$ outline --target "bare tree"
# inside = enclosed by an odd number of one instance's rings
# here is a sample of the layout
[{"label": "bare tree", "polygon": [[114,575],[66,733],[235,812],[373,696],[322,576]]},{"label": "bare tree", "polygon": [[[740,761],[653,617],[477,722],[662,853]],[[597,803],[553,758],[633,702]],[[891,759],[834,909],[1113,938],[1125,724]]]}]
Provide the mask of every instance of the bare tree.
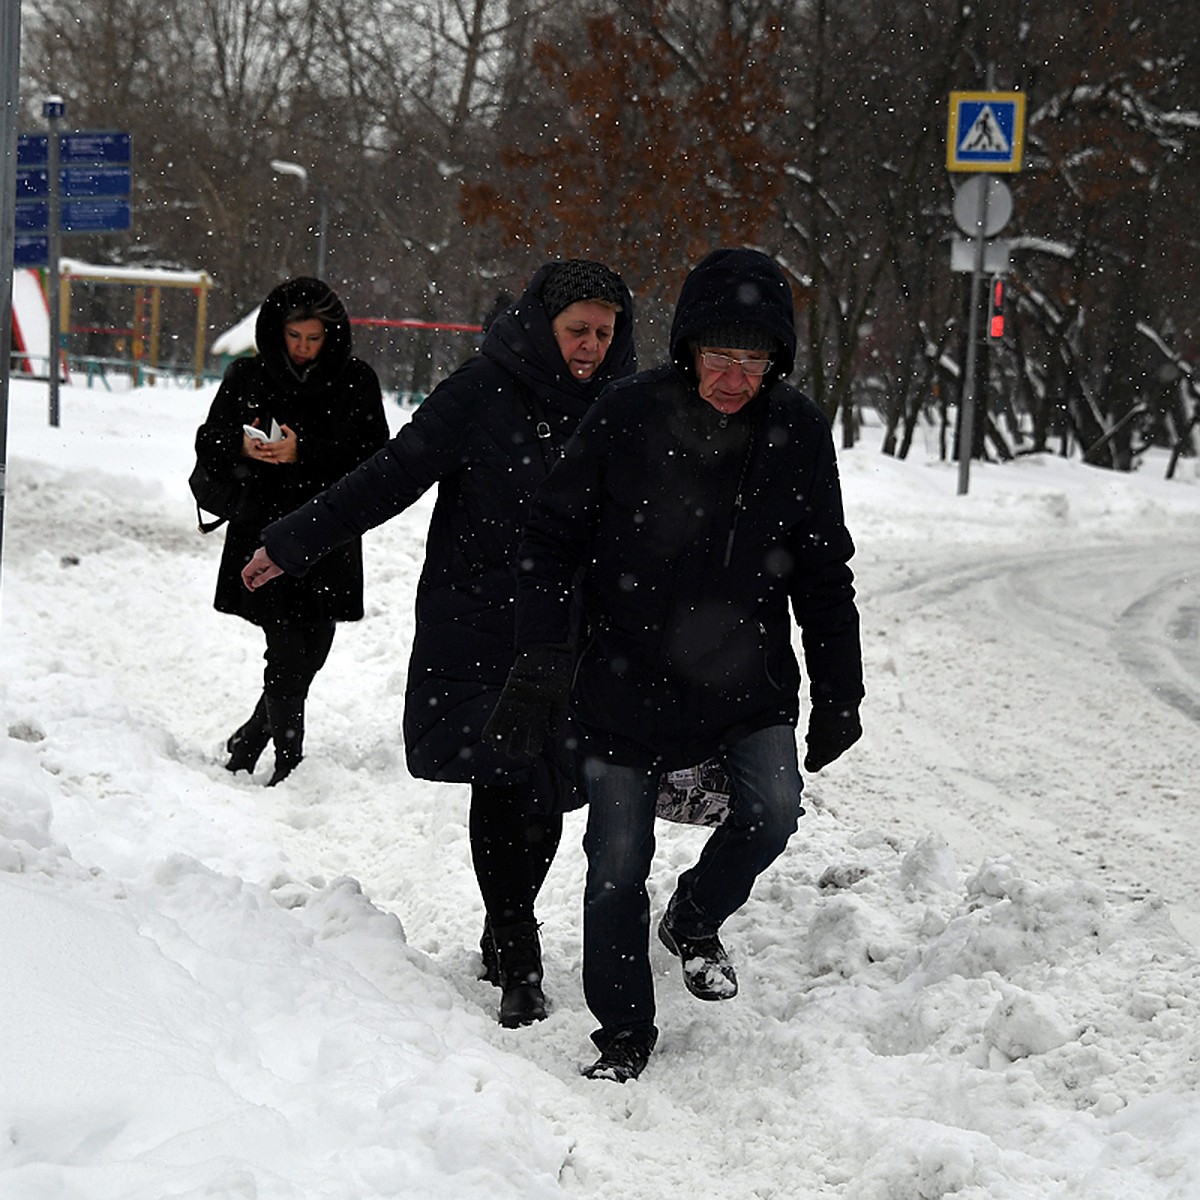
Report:
[{"label": "bare tree", "polygon": [[[1153,440],[1190,452],[1196,358],[1200,241],[1194,231],[1200,13],[1192,0],[1106,0],[1083,13],[1051,0],[1000,0],[984,9],[955,0],[562,0],[206,0],[186,6],[126,0],[26,0],[26,92],[63,92],[75,126],[130,129],[135,143],[135,231],[77,239],[72,251],[106,261],[204,267],[218,280],[211,311],[216,325],[239,317],[284,275],[310,271],[320,213],[329,215],[327,273],[356,313],[479,320],[502,288],[515,292],[535,263],[557,253],[609,259],[636,288],[641,345],[662,347],[671,302],[686,268],[717,243],[758,244],[790,271],[802,310],[800,381],[852,441],[861,404],[877,405],[886,421],[884,451],[904,456],[922,420],[938,419],[947,454],[966,353],[965,280],[948,269],[953,181],[944,169],[948,93],[995,84],[1028,95],[1025,170],[1009,181],[1015,196],[1010,334],[980,358],[980,392],[994,399],[980,423],[976,453],[1080,447],[1096,461],[1123,469]],[[401,333],[372,344],[385,377],[420,391],[471,347],[463,336]],[[272,158],[302,165],[308,186],[271,171]]]}]

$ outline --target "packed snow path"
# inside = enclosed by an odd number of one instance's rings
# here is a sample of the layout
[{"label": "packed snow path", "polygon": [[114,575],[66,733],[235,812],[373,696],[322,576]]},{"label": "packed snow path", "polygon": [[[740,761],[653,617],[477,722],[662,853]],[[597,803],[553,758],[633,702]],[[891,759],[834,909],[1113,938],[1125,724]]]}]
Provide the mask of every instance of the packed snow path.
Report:
[{"label": "packed snow path", "polygon": [[[1167,918],[1196,935],[1197,758],[1196,551],[1197,482],[1111,476],[1048,459],[977,471],[969,498],[955,498],[952,465],[891,462],[866,446],[842,456],[850,523],[855,535],[869,690],[861,745],[809,782],[801,831],[726,931],[743,989],[730,1004],[698,1004],[683,991],[677,962],[653,942],[662,1042],[643,1079],[626,1087],[580,1079],[592,1025],[579,989],[582,814],[573,814],[540,903],[552,1014],[541,1026],[508,1032],[495,1023],[496,991],[476,978],[481,915],[465,837],[466,789],[415,782],[404,772],[398,720],[429,498],[367,539],[368,620],[342,629],[313,693],[307,761],[279,789],[222,771],[219,746],[256,697],[262,649],[254,631],[210,609],[220,537],[199,538],[184,485],[205,394],[64,395],[62,431],[46,430],[42,389],[17,388],[6,516],[0,694],[7,736],[0,744],[0,1020],[9,1035],[0,1078],[0,1196],[53,1200],[483,1200],[570,1197],[681,1200],[717,1193],[732,1200],[1178,1200],[1200,1194],[1200,959]],[[656,917],[705,834],[662,825],[652,883]]]}]

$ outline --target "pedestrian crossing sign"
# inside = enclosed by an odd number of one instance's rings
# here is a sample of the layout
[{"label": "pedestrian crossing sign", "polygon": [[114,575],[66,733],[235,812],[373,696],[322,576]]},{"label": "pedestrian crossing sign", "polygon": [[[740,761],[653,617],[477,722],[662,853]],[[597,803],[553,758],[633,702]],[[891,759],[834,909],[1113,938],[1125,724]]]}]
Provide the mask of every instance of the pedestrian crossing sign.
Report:
[{"label": "pedestrian crossing sign", "polygon": [[952,92],[950,98],[949,125],[947,143],[947,170],[954,171],[999,172],[1020,172],[1024,134],[1025,94],[1020,92]]}]

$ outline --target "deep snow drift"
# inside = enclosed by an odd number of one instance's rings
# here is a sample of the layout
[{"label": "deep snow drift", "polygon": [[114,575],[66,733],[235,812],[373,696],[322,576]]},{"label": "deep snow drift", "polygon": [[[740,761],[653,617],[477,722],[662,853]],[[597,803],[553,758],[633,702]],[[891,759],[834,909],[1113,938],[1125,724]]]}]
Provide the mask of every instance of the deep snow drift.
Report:
[{"label": "deep snow drift", "polygon": [[[1183,1200],[1200,1196],[1200,878],[1197,874],[1200,689],[1200,480],[1191,461],[1168,483],[1158,458],[1126,478],[1047,456],[973,469],[970,495],[955,496],[956,467],[933,461],[934,435],[904,464],[879,456],[873,436],[841,458],[863,612],[868,691],[863,742],[807,785],[807,814],[792,845],[725,930],[743,985],[731,1004],[699,1005],[684,992],[675,960],[654,943],[662,1041],[644,1077],[627,1086],[581,1079],[592,1027],[579,986],[582,814],[573,814],[540,904],[553,1015],[538,1027],[506,1032],[493,1020],[497,992],[476,979],[480,908],[468,861],[465,788],[416,782],[406,775],[398,730],[415,583],[431,497],[367,539],[368,619],[342,629],[311,697],[307,761],[278,789],[222,771],[218,747],[256,697],[262,647],[255,630],[210,609],[220,535],[199,536],[186,489],[192,438],[212,390],[64,391],[61,429],[47,426],[45,387],[18,381],[12,389],[0,625],[0,948],[6,982],[0,995],[0,1195],[27,1200],[345,1200],[586,1196],[640,1200],[736,1199]],[[662,823],[652,885],[658,912],[705,833]]]}]

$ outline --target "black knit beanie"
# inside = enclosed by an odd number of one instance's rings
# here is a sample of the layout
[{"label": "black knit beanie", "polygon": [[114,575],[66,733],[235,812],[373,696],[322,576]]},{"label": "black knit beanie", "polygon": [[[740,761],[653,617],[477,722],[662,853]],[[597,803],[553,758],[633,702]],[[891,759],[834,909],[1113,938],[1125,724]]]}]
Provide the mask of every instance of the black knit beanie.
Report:
[{"label": "black knit beanie", "polygon": [[567,260],[555,264],[548,274],[541,290],[541,303],[551,321],[571,304],[585,300],[596,301],[613,307],[619,312],[623,311],[625,290],[621,277],[602,264],[588,260]]},{"label": "black knit beanie", "polygon": [[780,348],[778,341],[762,328],[744,323],[732,323],[706,328],[697,336],[690,339],[693,348],[710,347],[776,353]]}]

